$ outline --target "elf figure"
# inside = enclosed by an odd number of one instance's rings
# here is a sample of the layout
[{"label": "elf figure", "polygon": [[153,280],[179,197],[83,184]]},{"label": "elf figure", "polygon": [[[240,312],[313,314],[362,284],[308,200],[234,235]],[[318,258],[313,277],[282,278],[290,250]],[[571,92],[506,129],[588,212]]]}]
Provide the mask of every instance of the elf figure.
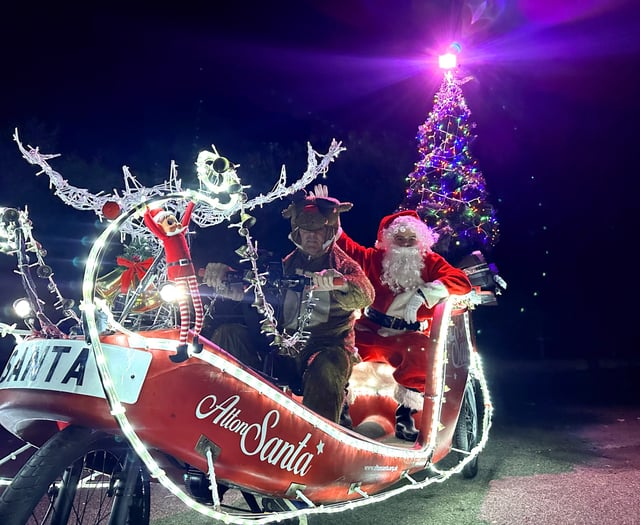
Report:
[{"label": "elf figure", "polygon": [[177,363],[185,361],[188,357],[188,346],[187,341],[190,322],[190,306],[188,298],[189,296],[195,312],[195,322],[193,330],[196,334],[193,339],[194,353],[202,352],[202,345],[199,341],[199,334],[203,324],[203,309],[196,276],[192,262],[186,236],[190,219],[195,203],[190,201],[186,208],[180,223],[172,212],[162,209],[147,209],[144,215],[144,222],[151,232],[162,241],[165,252],[168,279],[178,286],[180,293],[179,301],[180,315],[180,337],[176,355],[169,356],[172,361]]}]

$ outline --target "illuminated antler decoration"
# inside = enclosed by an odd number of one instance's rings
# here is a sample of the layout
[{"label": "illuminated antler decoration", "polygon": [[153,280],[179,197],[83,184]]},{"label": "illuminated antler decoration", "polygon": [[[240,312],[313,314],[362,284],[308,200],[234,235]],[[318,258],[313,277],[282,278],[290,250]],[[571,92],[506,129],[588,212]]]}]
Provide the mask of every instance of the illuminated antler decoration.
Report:
[{"label": "illuminated antler decoration", "polygon": [[[297,181],[287,187],[286,167],[282,166],[279,180],[269,192],[247,200],[243,190],[249,186],[242,186],[234,169],[239,165],[232,164],[212,147],[214,153],[208,152],[205,158],[213,164],[217,161],[222,166],[211,168],[221,177],[217,185],[199,175],[201,191],[215,198],[224,193],[215,191],[221,188],[223,182],[232,184],[229,202],[218,201],[219,206],[199,206],[192,215],[192,221],[200,227],[209,227],[230,219],[236,213],[242,210],[251,210],[292,194],[302,189],[320,175],[326,173],[330,164],[345,149],[340,142],[332,140],[329,150],[325,155],[316,152],[308,142],[307,169]],[[165,195],[182,191],[182,181],[178,177],[176,164],[172,161],[169,180],[151,187],[142,186],[130,172],[127,166],[123,166],[125,189],[119,193],[116,189],[112,194],[99,193],[95,194],[86,189],[73,186],[48,164],[48,160],[61,156],[57,154],[41,154],[38,147],[24,146],[20,141],[16,128],[14,138],[24,158],[31,164],[39,166],[42,170],[36,174],[46,173],[57,196],[66,204],[80,210],[92,210],[101,220],[105,219],[105,206],[112,203],[122,212],[126,212],[134,208],[140,202]],[[149,237],[148,230],[134,221],[128,221],[122,228],[122,234],[129,234],[132,238]]]}]

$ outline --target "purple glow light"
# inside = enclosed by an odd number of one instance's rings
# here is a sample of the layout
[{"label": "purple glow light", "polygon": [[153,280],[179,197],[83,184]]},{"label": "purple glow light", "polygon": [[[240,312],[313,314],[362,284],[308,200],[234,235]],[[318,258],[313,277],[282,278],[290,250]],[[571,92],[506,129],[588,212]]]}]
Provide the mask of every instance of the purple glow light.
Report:
[{"label": "purple glow light", "polygon": [[606,13],[627,2],[624,0],[564,0],[560,3],[555,0],[519,0],[518,5],[519,9],[527,18],[531,22],[541,25],[548,26],[574,22],[582,19],[591,18]]}]

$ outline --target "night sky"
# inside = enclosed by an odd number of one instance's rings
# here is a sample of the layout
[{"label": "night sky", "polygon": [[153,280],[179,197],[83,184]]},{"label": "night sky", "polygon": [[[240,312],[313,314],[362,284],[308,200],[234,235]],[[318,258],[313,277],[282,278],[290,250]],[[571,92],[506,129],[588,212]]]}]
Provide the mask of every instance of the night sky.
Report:
[{"label": "night sky", "polygon": [[[71,291],[83,274],[71,261],[89,251],[88,239],[100,232],[93,213],[71,210],[50,194],[47,181],[22,159],[11,137],[16,126],[24,143],[63,156],[49,163],[75,186],[109,192],[122,186],[122,165],[127,165],[143,184],[151,186],[167,178],[171,160],[177,161],[184,186],[195,180],[194,162],[197,152],[212,145],[240,166],[238,174],[256,193],[270,190],[284,163],[291,182],[306,168],[306,141],[323,153],[334,137],[348,148],[331,167],[326,181],[333,196],[355,203],[342,225],[355,239],[372,244],[380,217],[395,210],[404,195],[404,179],[417,160],[416,128],[426,119],[442,77],[434,59],[453,40],[461,42],[461,72],[473,78],[462,87],[478,134],[472,146],[501,225],[501,240],[487,255],[510,286],[496,307],[480,307],[474,315],[481,351],[515,357],[631,356],[638,343],[631,343],[637,277],[634,252],[639,246],[630,229],[637,218],[637,123],[639,118],[640,10],[635,0],[502,0],[497,2],[300,0],[279,2],[203,2],[200,6],[106,9],[85,3],[78,7],[16,5],[5,16],[0,38],[3,71],[0,116],[1,206],[30,207],[37,237],[49,251],[48,261]],[[282,256],[292,247],[285,239],[288,226],[279,216],[284,203],[260,214],[254,234],[264,248]],[[1,254],[2,290],[9,289],[15,260]]]}]

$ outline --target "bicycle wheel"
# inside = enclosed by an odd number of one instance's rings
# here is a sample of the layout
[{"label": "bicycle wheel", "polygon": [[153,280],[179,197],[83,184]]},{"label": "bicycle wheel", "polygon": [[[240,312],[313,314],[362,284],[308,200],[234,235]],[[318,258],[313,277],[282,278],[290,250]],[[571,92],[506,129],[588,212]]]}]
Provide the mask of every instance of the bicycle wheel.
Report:
[{"label": "bicycle wheel", "polygon": [[[475,388],[472,380],[469,380],[466,385],[459,416],[453,438],[453,446],[460,451],[458,455],[460,461],[464,460],[469,454],[468,453],[477,445],[479,438],[478,408],[477,408]],[[477,455],[463,467],[462,472],[464,478],[471,478],[475,477],[478,471],[478,457]]]},{"label": "bicycle wheel", "polygon": [[150,490],[149,479],[139,460],[125,442],[107,434],[83,427],[69,426],[51,437],[25,464],[0,496],[0,522],[4,525],[56,525],[71,524],[94,525],[98,523],[116,525],[148,525],[150,512]]}]

